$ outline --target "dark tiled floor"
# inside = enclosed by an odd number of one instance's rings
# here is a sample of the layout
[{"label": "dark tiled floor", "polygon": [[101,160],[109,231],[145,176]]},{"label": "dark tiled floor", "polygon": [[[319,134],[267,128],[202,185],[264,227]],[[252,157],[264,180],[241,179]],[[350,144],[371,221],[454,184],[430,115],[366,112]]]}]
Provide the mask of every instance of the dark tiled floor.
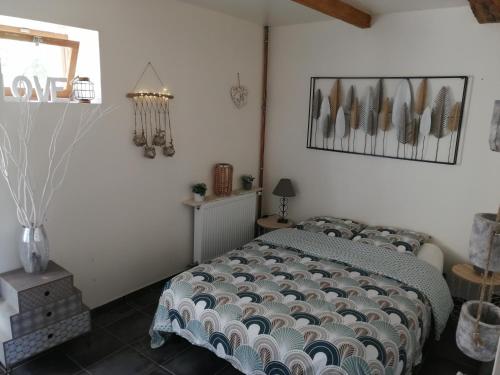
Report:
[{"label": "dark tiled floor", "polygon": [[425,353],[423,363],[420,369],[419,375],[435,374],[444,375],[454,375],[459,371],[468,375],[490,375],[492,372],[492,364],[483,364],[468,357],[460,351],[456,344],[455,336],[457,321],[453,316],[448,322],[448,324],[439,342],[433,342],[429,343]]},{"label": "dark tiled floor", "polygon": [[[175,335],[168,335],[164,346],[155,350],[151,349],[148,332],[164,282],[160,282],[92,311],[93,332],[85,335],[53,349],[15,367],[12,371],[11,375],[160,375],[241,375],[231,365],[215,356],[207,350],[190,345],[187,341]],[[470,375],[480,374],[478,364],[464,356],[456,347],[454,340],[455,321],[451,321],[440,342],[430,344],[423,363],[418,374],[424,374],[455,375],[458,370]],[[0,375],[5,374],[0,367]]]}]

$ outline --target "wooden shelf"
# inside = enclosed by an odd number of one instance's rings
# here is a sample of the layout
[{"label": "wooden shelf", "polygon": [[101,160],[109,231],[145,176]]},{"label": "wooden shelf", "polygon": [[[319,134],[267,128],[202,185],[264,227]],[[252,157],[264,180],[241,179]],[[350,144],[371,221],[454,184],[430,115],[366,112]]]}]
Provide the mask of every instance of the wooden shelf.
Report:
[{"label": "wooden shelf", "polygon": [[[475,272],[471,264],[457,264],[452,267],[452,272],[457,276],[469,282],[476,284],[481,284],[483,277]],[[493,273],[493,286],[500,286],[500,273]],[[490,283],[491,277],[487,277],[487,283]]]},{"label": "wooden shelf", "polygon": [[288,219],[289,220],[285,223],[281,223],[277,220],[281,217],[280,216],[275,214],[276,215],[272,215],[260,218],[257,221],[257,223],[261,228],[266,229],[272,229],[270,230],[277,229],[290,228],[294,226],[295,224],[292,220]]},{"label": "wooden shelf", "polygon": [[200,202],[195,202],[194,199],[190,199],[183,201],[183,204],[191,207],[198,208],[209,203],[222,200],[239,196],[249,194],[261,193],[264,190],[261,188],[254,188],[250,190],[245,190],[241,189],[233,191],[231,195],[227,196],[219,196],[211,195],[206,197],[204,201]]}]

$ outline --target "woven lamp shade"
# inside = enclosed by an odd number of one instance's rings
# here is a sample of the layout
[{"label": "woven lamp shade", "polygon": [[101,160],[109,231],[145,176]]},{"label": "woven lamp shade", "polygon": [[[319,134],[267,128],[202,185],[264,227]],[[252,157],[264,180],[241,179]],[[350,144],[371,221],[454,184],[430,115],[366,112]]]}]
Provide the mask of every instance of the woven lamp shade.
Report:
[{"label": "woven lamp shade", "polygon": [[231,195],[232,191],[233,170],[233,166],[229,164],[225,163],[219,163],[215,165],[214,172],[214,194],[217,196],[227,196]]},{"label": "woven lamp shade", "polygon": [[295,197],[295,191],[292,183],[290,179],[286,178],[282,178],[278,183],[274,190],[273,190],[272,194],[276,196],[284,197],[288,198],[289,197]]}]

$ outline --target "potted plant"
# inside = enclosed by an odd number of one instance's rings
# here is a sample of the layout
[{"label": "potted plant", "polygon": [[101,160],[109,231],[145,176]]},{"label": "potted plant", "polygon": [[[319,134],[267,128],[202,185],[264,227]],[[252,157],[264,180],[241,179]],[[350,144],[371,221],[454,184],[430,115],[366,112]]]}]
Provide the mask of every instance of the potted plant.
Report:
[{"label": "potted plant", "polygon": [[192,191],[194,195],[194,201],[197,202],[202,202],[205,200],[205,196],[207,189],[207,185],[204,183],[198,183],[194,185],[193,184]]},{"label": "potted plant", "polygon": [[250,190],[252,189],[253,181],[256,179],[251,175],[242,175],[241,178],[243,190]]}]

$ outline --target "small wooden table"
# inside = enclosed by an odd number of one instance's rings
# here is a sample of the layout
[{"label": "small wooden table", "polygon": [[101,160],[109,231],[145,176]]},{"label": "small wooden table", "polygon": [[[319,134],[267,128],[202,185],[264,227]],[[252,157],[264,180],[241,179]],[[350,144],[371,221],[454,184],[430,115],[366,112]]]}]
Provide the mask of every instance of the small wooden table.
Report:
[{"label": "small wooden table", "polygon": [[[452,267],[452,271],[454,275],[462,281],[463,281],[477,285],[481,284],[483,279],[482,275],[475,272],[473,266],[470,264],[457,264]],[[500,273],[494,273],[493,275],[488,277],[487,279],[486,294],[489,302],[490,300],[495,287],[500,286]]]},{"label": "small wooden table", "polygon": [[274,230],[293,227],[296,224],[291,220],[289,218],[287,223],[282,223],[278,222],[279,216],[280,215],[269,215],[271,216],[266,216],[261,218],[257,220],[257,224],[259,227],[259,234],[261,234]]}]

